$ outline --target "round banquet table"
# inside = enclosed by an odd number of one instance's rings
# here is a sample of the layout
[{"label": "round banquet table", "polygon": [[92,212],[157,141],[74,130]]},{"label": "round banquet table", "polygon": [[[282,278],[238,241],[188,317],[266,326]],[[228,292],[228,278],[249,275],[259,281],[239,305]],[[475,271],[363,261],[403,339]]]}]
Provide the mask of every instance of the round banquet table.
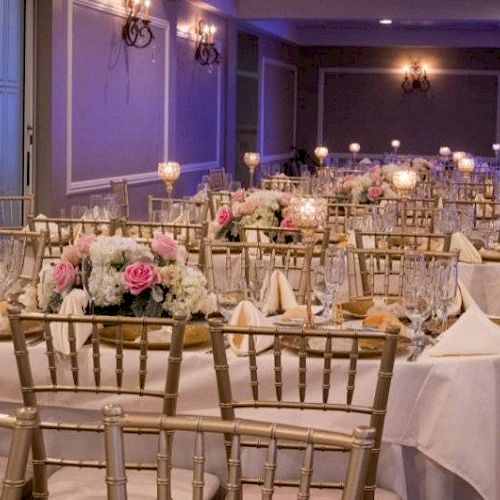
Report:
[{"label": "round banquet table", "polygon": [[[446,358],[431,358],[425,354],[415,363],[406,363],[406,354],[399,355],[396,361],[384,432],[384,439],[378,474],[379,486],[395,491],[404,499],[442,500],[446,498],[465,500],[500,498],[500,442],[500,394],[494,381],[500,379],[500,356],[477,356]],[[178,411],[198,415],[219,415],[218,400],[212,357],[205,346],[184,350]],[[100,411],[104,404],[118,401],[131,411],[160,411],[161,401],[141,400],[137,397],[100,394],[76,394],[69,392],[37,395],[45,418],[60,416],[76,419],[88,412],[93,418],[100,418]],[[350,431],[355,423],[366,422],[351,414],[335,414],[331,412],[250,409],[238,412],[238,416]],[[12,344],[4,341],[0,346],[2,387],[0,393],[1,411],[10,411],[21,401]],[[60,434],[46,431],[47,449],[63,453],[69,459],[74,450],[102,450],[101,437],[75,433],[63,440]],[[359,363],[355,394],[355,400],[361,403],[369,401],[378,367],[378,359],[367,359]],[[298,358],[296,353],[287,351],[283,356],[284,397],[296,397]],[[246,390],[248,382],[248,359],[227,350],[234,390]],[[148,355],[148,387],[161,389],[167,351],[150,351]],[[322,359],[309,358],[307,399],[320,399],[322,378]],[[273,352],[267,351],[257,357],[262,392],[273,389]],[[224,477],[224,454],[222,443],[209,441],[207,470]],[[137,386],[138,350],[125,350],[124,386]],[[41,371],[46,363],[45,346],[40,344],[29,348],[36,378],[49,383],[48,370]],[[128,452],[133,451],[137,460],[153,459],[157,447],[150,437],[130,437],[142,441],[126,448]],[[90,346],[85,346],[79,354],[82,383],[92,382],[92,354]],[[176,447],[174,465],[190,467],[192,446],[190,440],[189,445]],[[333,380],[344,388],[345,360],[334,360]],[[103,347],[101,363],[103,369],[114,369],[115,350]],[[61,358],[58,371],[62,383],[70,383],[71,378],[69,361]],[[321,455],[315,460],[321,475],[331,472],[332,462],[322,459]],[[335,397],[345,397],[343,389]],[[103,372],[103,385],[107,378]]]}]

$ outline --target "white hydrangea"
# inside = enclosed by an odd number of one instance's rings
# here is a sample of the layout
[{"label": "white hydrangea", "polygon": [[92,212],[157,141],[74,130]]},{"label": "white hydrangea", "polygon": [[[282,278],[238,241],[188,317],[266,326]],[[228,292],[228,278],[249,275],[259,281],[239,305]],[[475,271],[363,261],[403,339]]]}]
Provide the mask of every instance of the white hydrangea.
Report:
[{"label": "white hydrangea", "polygon": [[132,262],[140,260],[147,260],[152,261],[153,257],[152,253],[148,246],[140,244],[135,239],[118,236],[99,236],[96,241],[92,244],[90,251],[90,255],[93,266],[109,266],[113,265],[118,266],[127,262]]},{"label": "white hydrangea", "polygon": [[183,266],[179,275],[179,279],[171,284],[163,305],[164,310],[172,316],[177,314],[184,315],[191,315],[199,312],[203,312],[206,308],[208,297],[206,280],[203,274],[198,270],[192,267]]},{"label": "white hydrangea", "polygon": [[122,301],[125,290],[122,279],[123,273],[117,271],[109,265],[94,265],[89,278],[89,292],[94,301],[95,305],[101,307],[119,305]]},{"label": "white hydrangea", "polygon": [[280,201],[281,192],[272,190],[256,190],[248,195],[247,200],[253,201],[260,207],[264,208],[268,208],[274,211],[278,210],[280,207],[279,199]]}]

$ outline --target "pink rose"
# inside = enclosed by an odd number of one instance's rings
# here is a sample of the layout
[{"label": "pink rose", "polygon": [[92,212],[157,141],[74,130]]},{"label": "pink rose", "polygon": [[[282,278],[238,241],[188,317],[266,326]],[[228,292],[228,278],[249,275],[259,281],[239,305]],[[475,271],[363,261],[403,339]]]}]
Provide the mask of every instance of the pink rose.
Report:
[{"label": "pink rose", "polygon": [[153,240],[151,242],[151,247],[153,251],[161,257],[166,260],[175,260],[177,253],[177,243],[173,237],[173,236],[167,233],[164,234],[160,233],[156,233]]},{"label": "pink rose", "polygon": [[67,291],[74,285],[76,278],[76,271],[72,263],[66,260],[61,260],[54,266],[53,271],[53,276],[56,292],[61,293]]},{"label": "pink rose", "polygon": [[125,286],[133,295],[137,295],[147,289],[152,285],[160,282],[160,277],[158,269],[154,264],[147,262],[137,262],[127,266],[124,271],[123,276],[123,282]]},{"label": "pink rose", "polygon": [[239,206],[239,208],[238,213],[243,216],[246,215],[250,215],[254,213],[254,212],[257,208],[257,204],[251,200],[247,200]]},{"label": "pink rose", "polygon": [[286,216],[288,217],[283,218],[280,225],[283,228],[290,229],[294,228],[293,222],[291,217],[290,216]]},{"label": "pink rose", "polygon": [[69,262],[75,266],[79,264],[81,259],[81,254],[78,250],[76,246],[70,245],[63,249],[61,256],[61,259]]},{"label": "pink rose", "polygon": [[231,208],[227,205],[223,205],[218,209],[216,219],[217,217],[217,223],[222,226],[224,226],[230,223],[233,218],[233,214]]},{"label": "pink rose", "polygon": [[282,206],[287,207],[290,203],[290,201],[293,195],[289,192],[283,192],[280,196],[279,201]]},{"label": "pink rose", "polygon": [[246,193],[244,189],[238,189],[238,190],[232,193],[232,195],[231,195],[233,200],[240,203],[244,201],[246,196]]},{"label": "pink rose", "polygon": [[367,194],[367,198],[371,201],[372,201],[376,200],[382,196],[383,192],[382,188],[378,186],[372,186],[368,189]]},{"label": "pink rose", "polygon": [[96,241],[96,237],[92,234],[86,234],[88,235],[83,235],[78,238],[75,242],[75,246],[76,248],[82,256],[86,256],[89,255],[91,245]]}]

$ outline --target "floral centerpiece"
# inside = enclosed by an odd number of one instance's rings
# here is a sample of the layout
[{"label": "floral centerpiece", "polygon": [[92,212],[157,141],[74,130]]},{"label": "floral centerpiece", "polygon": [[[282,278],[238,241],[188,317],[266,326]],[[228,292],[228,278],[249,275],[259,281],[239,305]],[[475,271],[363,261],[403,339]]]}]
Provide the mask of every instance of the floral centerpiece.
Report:
[{"label": "floral centerpiece", "polygon": [[250,192],[241,189],[231,194],[231,204],[222,205],[218,210],[213,227],[215,238],[231,241],[239,241],[242,227],[249,226],[280,227],[292,228],[293,226],[288,208],[292,194],[287,192],[283,192],[268,190],[258,190]]},{"label": "floral centerpiece", "polygon": [[85,289],[90,297],[94,313],[108,315],[143,316],[153,317],[172,316],[178,314],[191,316],[206,313],[209,301],[205,278],[200,271],[186,265],[185,250],[178,245],[171,235],[158,233],[154,237],[149,245],[142,244],[131,238],[116,236],[102,236],[84,235],[77,239],[74,245],[65,247],[60,258],[38,288],[38,297],[39,305],[44,311],[58,312],[65,297],[75,288]]},{"label": "floral centerpiece", "polygon": [[372,168],[367,172],[361,175],[348,175],[339,179],[335,183],[334,190],[337,195],[343,196],[351,202],[356,204],[377,203],[383,199],[397,198],[397,194],[392,183],[392,179],[395,171],[399,170],[401,167],[394,164],[389,164],[382,166],[376,166]]}]

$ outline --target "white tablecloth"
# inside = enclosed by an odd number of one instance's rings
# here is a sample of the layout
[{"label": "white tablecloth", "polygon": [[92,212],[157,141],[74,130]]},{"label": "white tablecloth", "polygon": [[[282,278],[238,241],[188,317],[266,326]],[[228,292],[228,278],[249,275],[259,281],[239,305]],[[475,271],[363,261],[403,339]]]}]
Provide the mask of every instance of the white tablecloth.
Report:
[{"label": "white tablecloth", "polygon": [[459,263],[459,276],[462,282],[467,288],[472,297],[481,309],[487,314],[493,316],[500,316],[500,262],[483,262],[478,264]]},{"label": "white tablecloth", "polygon": [[[476,492],[459,478],[475,488],[486,499],[500,498],[500,477],[496,472],[500,467],[500,394],[495,381],[500,379],[500,356],[468,357],[441,359],[428,358],[424,356],[416,363],[407,363],[402,355],[396,363],[385,428],[384,445],[379,468],[379,484],[395,491],[406,499],[476,498]],[[185,349],[182,371],[178,412],[218,415],[218,402],[212,360],[205,348]],[[62,393],[58,394],[38,394],[39,401],[53,413],[89,410],[99,412],[105,403],[120,401],[125,407],[136,411],[160,409],[161,403],[128,396]],[[237,415],[285,422],[351,431],[354,422],[363,421],[365,417],[308,411],[249,410]],[[20,400],[12,344],[0,343],[2,386],[0,396],[3,406]],[[357,402],[367,401],[375,380],[378,360],[365,360],[360,364],[355,396]],[[238,358],[228,351],[235,397],[242,391],[248,392],[248,358]],[[296,394],[298,357],[292,351],[283,356],[284,397]],[[148,378],[150,387],[161,389],[163,385],[162,375],[167,352],[151,351],[149,355]],[[321,359],[309,359],[307,399],[312,400],[321,392]],[[125,353],[125,386],[137,386],[138,351],[130,350]],[[258,357],[261,380],[272,380],[273,354],[267,351]],[[91,347],[85,347],[79,356],[82,368],[81,382],[92,380]],[[38,374],[46,364],[45,347],[41,344],[30,348],[30,356]],[[345,360],[335,360],[332,380],[342,385]],[[105,347],[100,365],[109,369],[114,366],[114,350]],[[61,381],[71,382],[68,361],[60,363]],[[64,449],[78,449],[77,440],[89,438],[75,435],[75,441],[65,442]],[[262,392],[272,390],[272,383],[263,383]],[[223,459],[213,471],[223,473]],[[61,448],[62,444],[55,437],[51,447]],[[48,372],[44,371],[44,381],[49,382]],[[334,399],[344,397],[343,389]],[[186,449],[187,455],[191,450],[190,444]]]}]

